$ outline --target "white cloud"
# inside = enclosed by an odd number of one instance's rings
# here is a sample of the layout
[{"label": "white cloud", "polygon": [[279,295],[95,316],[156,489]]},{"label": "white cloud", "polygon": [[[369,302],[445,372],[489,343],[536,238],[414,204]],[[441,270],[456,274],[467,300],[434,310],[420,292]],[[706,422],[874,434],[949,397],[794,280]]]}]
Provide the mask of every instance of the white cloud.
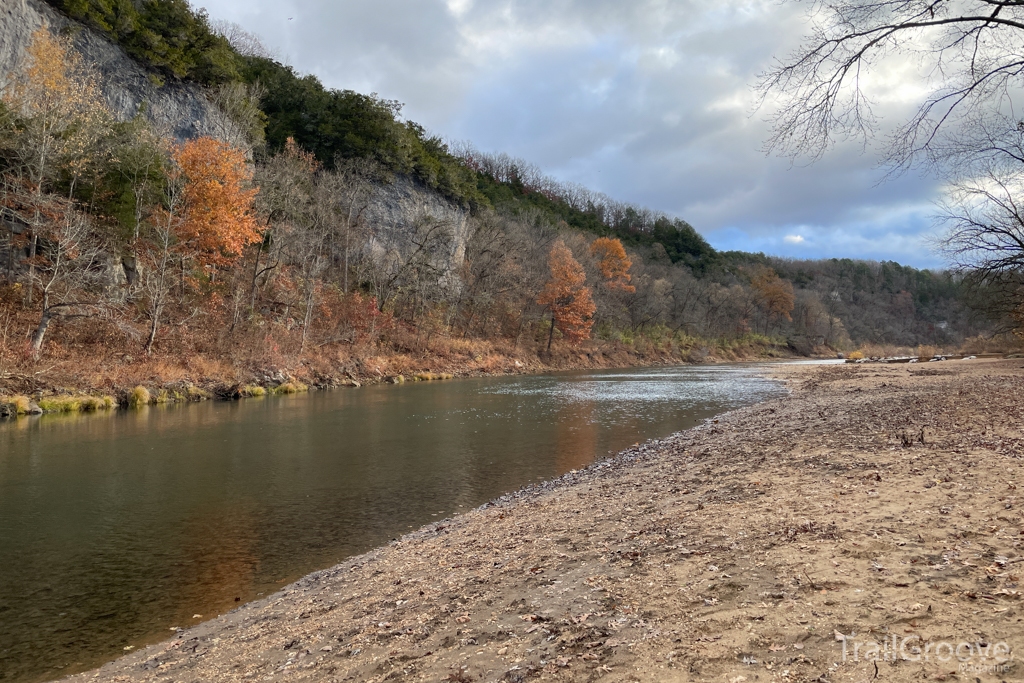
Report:
[{"label": "white cloud", "polygon": [[783,239],[785,243],[794,244],[800,244],[805,242],[805,238],[801,235],[786,235]]}]

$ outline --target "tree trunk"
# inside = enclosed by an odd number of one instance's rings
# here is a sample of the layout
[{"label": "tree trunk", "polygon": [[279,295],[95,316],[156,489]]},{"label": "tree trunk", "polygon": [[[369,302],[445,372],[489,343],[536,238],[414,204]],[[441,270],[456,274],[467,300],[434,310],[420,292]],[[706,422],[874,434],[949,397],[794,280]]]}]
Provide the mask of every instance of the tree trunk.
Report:
[{"label": "tree trunk", "polygon": [[250,311],[250,315],[254,315],[257,291],[257,281],[259,273],[259,265],[262,252],[262,244],[257,246],[254,268],[251,284]]},{"label": "tree trunk", "polygon": [[554,311],[552,311],[551,326],[549,332],[549,338],[547,344],[547,348],[546,353],[549,357],[553,338],[553,334],[555,327],[555,318]]},{"label": "tree trunk", "polygon": [[349,241],[350,225],[346,225],[346,229],[344,245],[344,258],[343,281],[343,294],[347,296],[349,289]]},{"label": "tree trunk", "polygon": [[159,319],[162,312],[162,306],[158,305],[155,309],[151,319],[150,329],[145,349],[147,356],[152,355],[152,349],[158,329]]},{"label": "tree trunk", "polygon": [[49,325],[52,321],[53,315],[49,309],[44,309],[40,321],[35,330],[31,338],[30,347],[33,359],[38,360],[40,355],[45,335]]},{"label": "tree trunk", "polygon": [[10,228],[10,233],[8,243],[7,282],[13,282],[14,249],[14,245],[15,241],[13,225]]},{"label": "tree trunk", "polygon": [[31,306],[33,302],[33,295],[35,271],[35,266],[34,261],[37,251],[37,243],[38,239],[34,228],[30,245],[29,262],[29,270],[28,285],[26,295],[26,306]]},{"label": "tree trunk", "polygon": [[305,314],[302,327],[302,331],[298,355],[301,357],[307,340],[308,328],[311,322],[312,314],[314,308],[316,288],[314,284],[310,289],[306,302],[305,310]]}]

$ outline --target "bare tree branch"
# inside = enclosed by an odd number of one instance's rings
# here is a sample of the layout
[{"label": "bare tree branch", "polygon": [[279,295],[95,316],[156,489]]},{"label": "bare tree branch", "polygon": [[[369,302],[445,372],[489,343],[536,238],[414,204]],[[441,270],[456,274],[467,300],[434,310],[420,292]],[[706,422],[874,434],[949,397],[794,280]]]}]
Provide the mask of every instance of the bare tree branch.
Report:
[{"label": "bare tree branch", "polygon": [[971,0],[817,0],[812,4],[813,29],[803,45],[791,56],[761,75],[756,88],[774,130],[765,149],[788,156],[818,158],[838,140],[872,138],[880,132],[865,76],[888,60],[917,60],[921,67],[921,80],[932,88],[913,116],[890,136],[886,159],[896,168],[903,170],[940,142],[942,134],[963,124],[963,117],[982,111],[998,111],[1008,98],[1019,96],[1024,82],[1024,4],[1015,1]]}]

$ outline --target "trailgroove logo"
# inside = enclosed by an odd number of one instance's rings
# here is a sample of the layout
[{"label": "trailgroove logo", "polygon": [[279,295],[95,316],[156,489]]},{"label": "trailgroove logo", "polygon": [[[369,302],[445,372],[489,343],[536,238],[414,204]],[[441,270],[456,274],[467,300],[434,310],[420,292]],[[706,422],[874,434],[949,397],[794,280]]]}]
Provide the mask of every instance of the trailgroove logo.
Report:
[{"label": "trailgroove logo", "polygon": [[917,634],[900,639],[895,635],[882,641],[868,640],[856,640],[854,636],[845,636],[837,632],[836,639],[842,642],[842,662],[932,662],[946,664],[957,662],[959,672],[977,674],[994,674],[1008,672],[1011,658],[1011,647],[1005,642],[992,643],[985,641],[968,642],[932,641],[924,642]]}]

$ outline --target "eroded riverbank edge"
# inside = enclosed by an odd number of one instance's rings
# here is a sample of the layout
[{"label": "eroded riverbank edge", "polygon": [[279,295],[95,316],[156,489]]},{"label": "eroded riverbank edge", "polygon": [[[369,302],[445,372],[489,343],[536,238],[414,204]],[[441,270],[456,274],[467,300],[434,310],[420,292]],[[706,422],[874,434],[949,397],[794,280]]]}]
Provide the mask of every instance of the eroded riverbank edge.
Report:
[{"label": "eroded riverbank edge", "polygon": [[96,359],[88,363],[66,360],[30,368],[0,368],[0,420],[45,413],[91,412],[145,405],[238,399],[373,385],[472,377],[490,377],[543,374],[561,371],[619,369],[707,363],[761,362],[800,358],[784,344],[742,346],[714,355],[698,350],[650,345],[643,350],[620,343],[589,342],[581,348],[559,347],[549,354],[539,354],[523,349],[509,349],[487,343],[468,341],[459,347],[411,355],[364,349],[341,362],[298,360],[290,364],[269,365],[226,363],[214,357],[197,356],[186,359],[159,358]]},{"label": "eroded riverbank edge", "polygon": [[[858,680],[875,676],[868,649],[894,635],[924,643],[1021,646],[1017,575],[1022,517],[1016,512],[1016,482],[1021,481],[1021,361],[974,361],[925,366],[778,366],[773,372],[789,381],[793,395],[725,414],[707,425],[641,446],[546,484],[510,494],[472,512],[433,524],[386,546],[300,580],[282,591],[71,680],[138,681],[297,680],[737,680]],[[928,661],[876,662],[889,680],[964,674],[959,661],[941,661],[933,652]],[[1020,678],[1017,661],[997,662],[991,647],[966,662],[981,677]]]}]

